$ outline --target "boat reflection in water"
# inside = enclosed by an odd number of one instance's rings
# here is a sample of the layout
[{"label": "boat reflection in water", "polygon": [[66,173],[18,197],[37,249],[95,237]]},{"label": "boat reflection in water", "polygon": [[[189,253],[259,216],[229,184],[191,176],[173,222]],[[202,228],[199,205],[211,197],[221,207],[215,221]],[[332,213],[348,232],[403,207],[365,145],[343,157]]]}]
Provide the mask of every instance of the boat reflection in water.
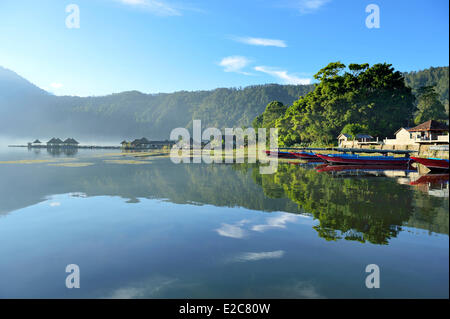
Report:
[{"label": "boat reflection in water", "polygon": [[410,173],[417,173],[417,169],[413,168],[408,165],[403,166],[395,165],[334,165],[324,164],[316,167],[317,172],[329,172],[338,175],[347,175],[356,176],[360,175],[365,176],[381,176],[398,177],[409,176]]},{"label": "boat reflection in water", "polygon": [[449,174],[438,174],[430,173],[420,177],[413,181],[409,184],[415,186],[420,190],[432,196],[439,197],[449,197]]}]

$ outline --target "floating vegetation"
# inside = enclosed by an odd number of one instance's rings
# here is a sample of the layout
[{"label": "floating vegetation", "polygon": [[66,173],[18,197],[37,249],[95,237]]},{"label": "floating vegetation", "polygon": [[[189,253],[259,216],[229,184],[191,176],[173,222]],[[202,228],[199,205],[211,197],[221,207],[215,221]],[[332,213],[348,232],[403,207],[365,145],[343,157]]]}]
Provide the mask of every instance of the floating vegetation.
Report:
[{"label": "floating vegetation", "polygon": [[15,160],[11,161],[0,161],[0,164],[30,164],[43,163],[47,163],[56,162],[53,160]]},{"label": "floating vegetation", "polygon": [[105,153],[103,154],[98,154],[91,157],[93,157],[97,158],[106,157],[123,156],[124,156],[124,153]]},{"label": "floating vegetation", "polygon": [[105,163],[116,164],[151,164],[151,161],[135,160],[127,160],[123,159],[125,160],[104,160]]},{"label": "floating vegetation", "polygon": [[168,157],[170,154],[170,152],[161,152],[159,149],[158,151],[144,152],[132,152],[112,153],[100,154],[93,157],[119,157],[123,156],[138,157]]},{"label": "floating vegetation", "polygon": [[80,162],[76,163],[63,163],[49,164],[47,165],[53,166],[70,167],[84,167],[94,165],[94,163],[83,162]]}]

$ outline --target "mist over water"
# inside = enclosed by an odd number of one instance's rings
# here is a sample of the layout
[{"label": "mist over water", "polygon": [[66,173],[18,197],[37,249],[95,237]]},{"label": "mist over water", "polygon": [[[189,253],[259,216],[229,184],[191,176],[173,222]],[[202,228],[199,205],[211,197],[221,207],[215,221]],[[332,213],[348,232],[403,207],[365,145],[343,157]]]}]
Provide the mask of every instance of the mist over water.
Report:
[{"label": "mist over water", "polygon": [[0,149],[6,149],[10,145],[25,145],[38,139],[42,142],[43,145],[53,137],[62,139],[63,140],[70,137],[76,140],[82,145],[90,145],[113,146],[120,146],[120,142],[124,140],[132,140],[136,138],[142,138],[137,136],[133,138],[134,137],[123,138],[117,137],[87,136],[83,135],[77,136],[69,135],[71,136],[54,135],[56,136],[36,136],[22,137],[12,136],[0,135]]}]

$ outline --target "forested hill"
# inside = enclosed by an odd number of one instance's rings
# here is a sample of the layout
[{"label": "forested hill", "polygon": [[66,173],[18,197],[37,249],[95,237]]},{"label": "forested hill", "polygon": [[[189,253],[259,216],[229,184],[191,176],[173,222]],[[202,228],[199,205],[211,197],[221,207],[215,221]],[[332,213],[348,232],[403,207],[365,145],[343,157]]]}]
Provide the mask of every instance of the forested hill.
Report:
[{"label": "forested hill", "polygon": [[[145,136],[154,139],[167,139],[172,128],[181,127],[191,127],[192,119],[201,119],[203,127],[211,126],[220,128],[229,127],[250,126],[252,121],[257,115],[262,113],[269,102],[276,100],[286,105],[290,105],[300,97],[313,90],[313,85],[280,85],[274,84],[251,86],[244,88],[221,88],[209,91],[179,92],[165,94],[145,94],[135,91],[125,92],[97,97],[84,97],[54,96],[40,89],[11,71],[0,67],[0,135],[43,138],[53,136],[67,137],[71,136],[81,140],[86,137],[115,139],[132,138]],[[436,83],[442,99],[448,104],[448,66],[406,74],[406,81],[416,89],[423,84]]]},{"label": "forested hill", "polygon": [[[201,119],[203,127],[214,127],[223,128],[227,127],[250,126],[254,117],[263,111],[269,102],[277,100],[290,104],[313,89],[313,85],[283,85],[273,84],[253,86],[242,88],[220,88],[209,91],[180,92],[155,94],[146,94],[136,91],[125,92],[97,97],[83,97],[55,96],[41,91],[23,78],[17,83],[17,75],[11,71],[0,68],[0,135],[23,137],[73,136],[81,139],[85,137],[112,138],[135,138],[144,136],[154,139],[167,139],[172,129],[178,127],[191,127],[193,119]],[[12,85],[21,88],[10,94]],[[15,82],[10,84],[13,77]]]},{"label": "forested hill", "polygon": [[449,110],[449,67],[432,67],[425,70],[419,71],[415,71],[402,74],[404,75],[406,84],[413,89],[413,93],[416,94],[419,88],[425,86],[435,86],[435,91],[439,94],[440,100],[445,106],[447,114]]}]

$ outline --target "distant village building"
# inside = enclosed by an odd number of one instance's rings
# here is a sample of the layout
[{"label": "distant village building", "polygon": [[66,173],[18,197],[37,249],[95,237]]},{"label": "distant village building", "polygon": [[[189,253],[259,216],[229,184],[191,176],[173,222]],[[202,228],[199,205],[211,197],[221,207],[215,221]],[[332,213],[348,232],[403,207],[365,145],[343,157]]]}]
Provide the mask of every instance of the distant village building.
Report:
[{"label": "distant village building", "polygon": [[[61,139],[57,138],[53,138],[47,142],[47,147],[78,147],[79,143],[79,142],[72,138],[67,138],[66,140],[62,141]],[[40,143],[39,139],[38,141],[37,139],[34,143],[38,142]]]},{"label": "distant village building", "polygon": [[173,146],[175,143],[175,141],[171,141],[165,140],[167,141],[150,141],[150,148],[161,148],[167,146]]},{"label": "distant village building", "polygon": [[374,142],[374,138],[370,135],[364,134],[357,134],[356,136],[356,140],[360,143],[370,143]]},{"label": "distant village building", "polygon": [[338,137],[338,143],[339,147],[355,147],[359,145],[361,145],[380,144],[377,137],[376,141],[371,135],[365,134],[357,134],[353,140],[353,136],[349,134],[345,134],[341,133]]},{"label": "distant village building", "polygon": [[417,137],[418,143],[430,143],[442,141],[443,142],[449,142],[449,138],[448,135],[449,131],[449,127],[445,124],[434,120],[430,120],[408,130],[413,136]]},{"label": "distant village building", "polygon": [[149,148],[150,142],[144,137],[140,139],[136,139],[130,143],[132,148]]},{"label": "distant village building", "polygon": [[385,139],[383,144],[390,145],[397,145],[402,146],[411,145],[430,144],[434,145],[441,144],[449,144],[449,128],[446,124],[432,120],[431,120],[411,128],[401,128],[394,133],[396,139]]},{"label": "distant village building", "polygon": [[124,140],[120,143],[122,147],[122,148],[129,149],[155,149],[162,148],[166,146],[171,146],[175,144],[177,142],[173,141],[151,141],[144,137],[140,139],[136,139],[131,142],[126,142],[128,141]]},{"label": "distant village building", "polygon": [[41,142],[37,139],[33,142],[28,142],[27,145],[29,148],[33,147],[37,147],[41,145]]},{"label": "distant village building", "polygon": [[344,146],[347,142],[352,141],[352,135],[348,134],[345,134],[341,133],[338,137],[338,143],[339,147],[344,147]]}]

